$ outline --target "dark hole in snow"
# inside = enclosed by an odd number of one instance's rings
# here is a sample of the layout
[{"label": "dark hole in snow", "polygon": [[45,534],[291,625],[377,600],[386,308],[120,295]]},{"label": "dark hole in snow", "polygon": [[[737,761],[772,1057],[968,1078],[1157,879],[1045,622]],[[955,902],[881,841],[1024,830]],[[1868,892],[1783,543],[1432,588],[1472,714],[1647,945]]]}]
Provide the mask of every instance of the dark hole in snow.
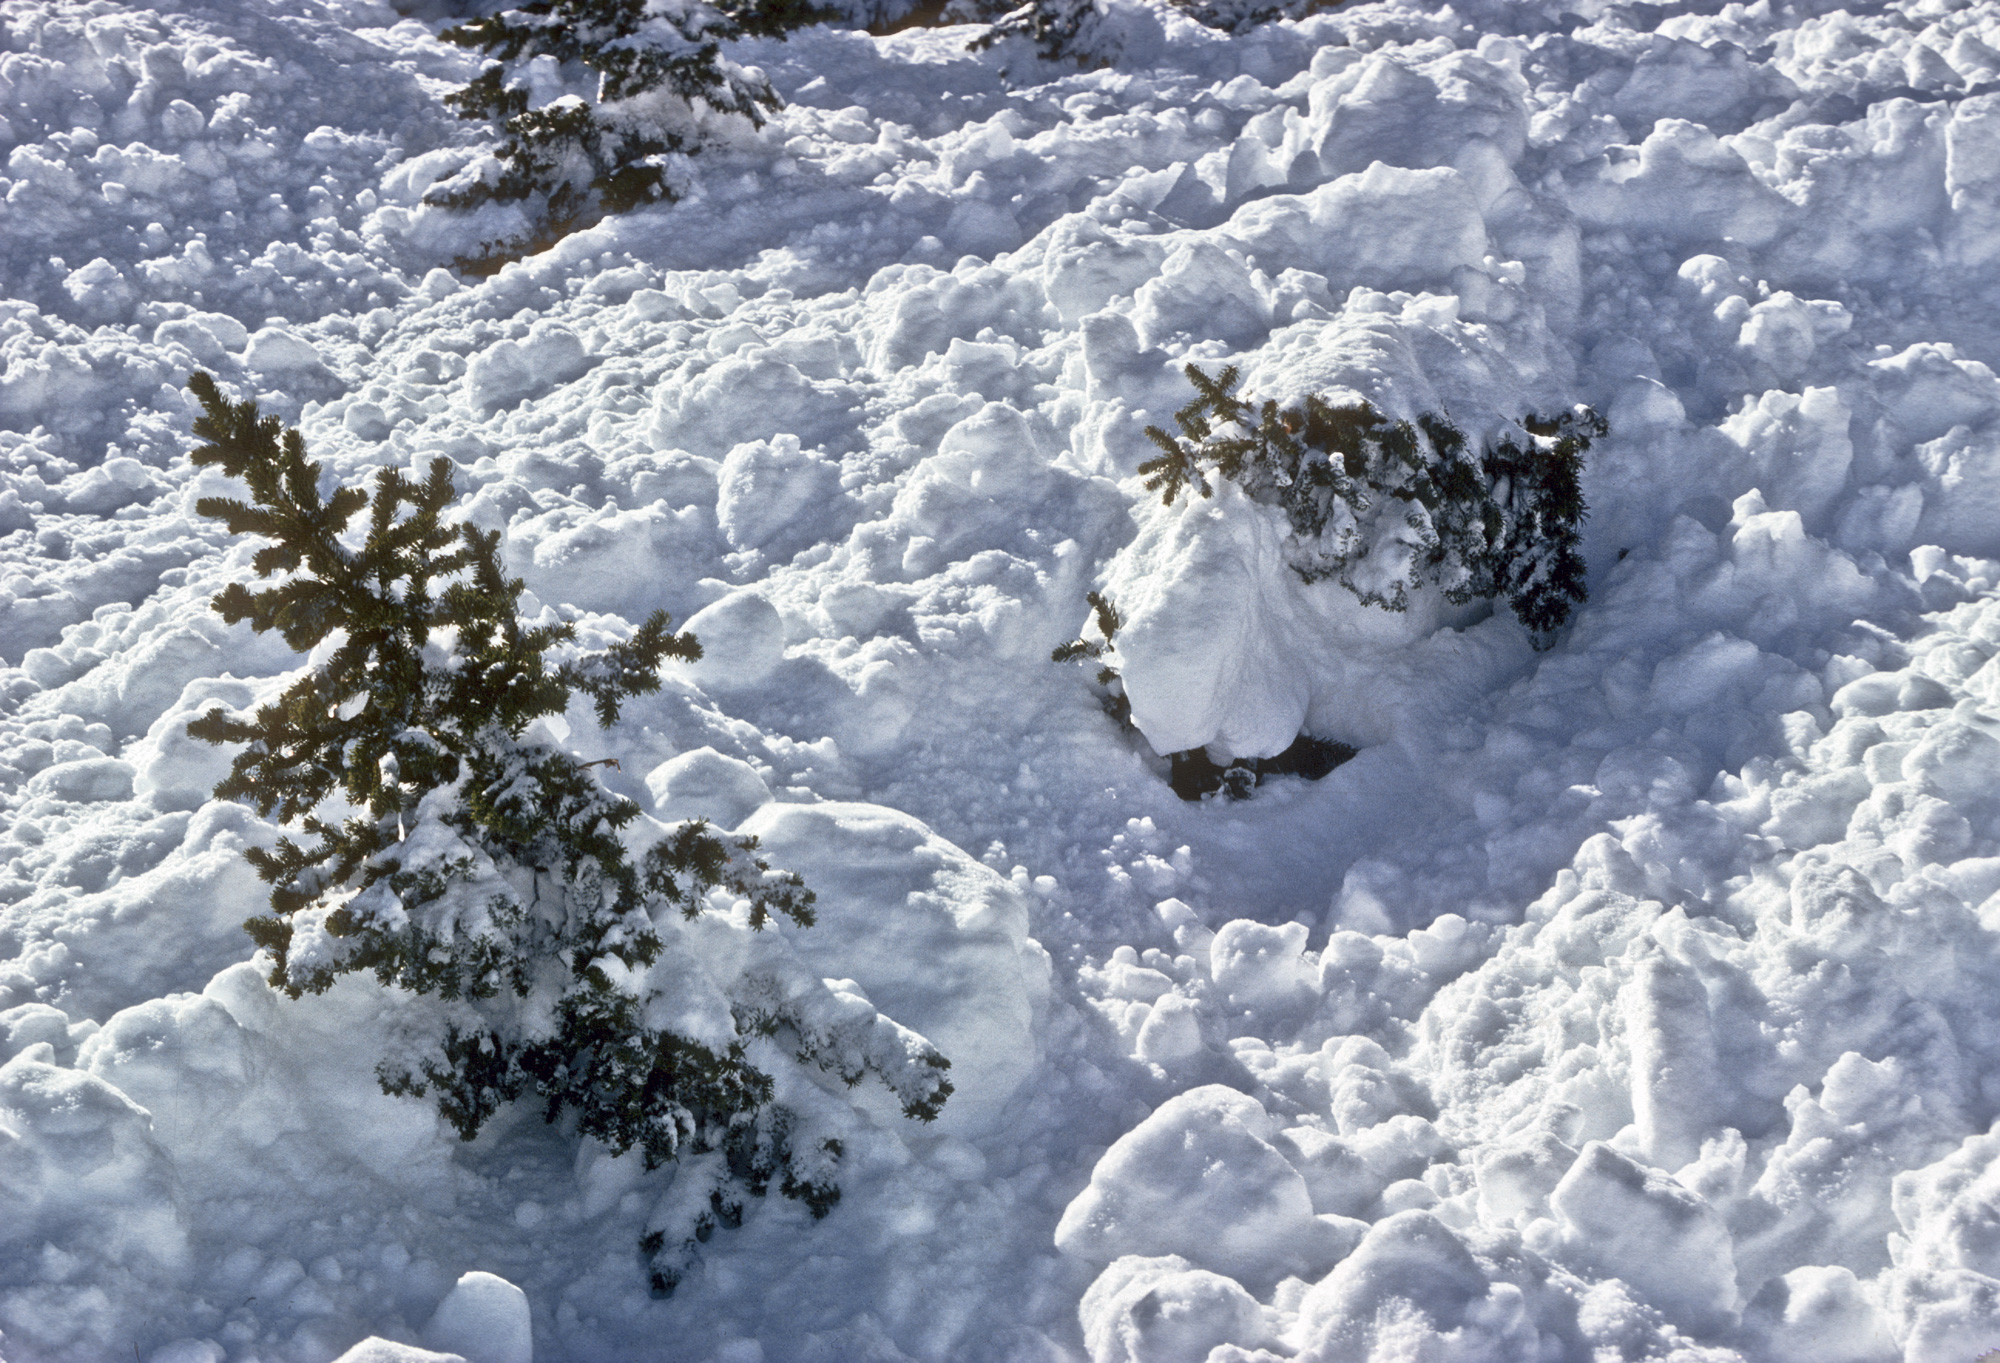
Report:
[{"label": "dark hole in snow", "polygon": [[1356,755],[1356,749],[1341,742],[1301,734],[1286,750],[1274,756],[1256,759],[1237,759],[1226,767],[1215,762],[1202,747],[1170,754],[1170,787],[1184,800],[1195,801],[1220,793],[1231,799],[1247,799],[1255,787],[1271,776],[1292,775],[1316,782]]}]

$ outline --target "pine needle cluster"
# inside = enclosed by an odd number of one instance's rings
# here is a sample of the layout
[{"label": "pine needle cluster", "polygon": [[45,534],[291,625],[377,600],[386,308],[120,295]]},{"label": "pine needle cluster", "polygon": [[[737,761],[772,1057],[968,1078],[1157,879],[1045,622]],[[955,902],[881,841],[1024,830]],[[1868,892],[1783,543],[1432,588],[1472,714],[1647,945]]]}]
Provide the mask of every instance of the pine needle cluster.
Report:
[{"label": "pine needle cluster", "polygon": [[369,489],[345,485],[323,496],[324,473],[299,436],[197,373],[188,385],[202,406],[192,460],[243,482],[249,499],[204,497],[196,509],[264,542],[251,561],[265,588],[233,583],[214,597],[214,609],[318,659],[278,697],[245,719],[214,708],[188,725],[197,739],[241,746],[216,797],[241,801],[290,829],[272,847],[245,854],[270,887],[270,909],[245,925],[271,962],[270,983],[293,997],[326,990],[343,974],[370,970],[382,985],[442,1000],[444,1024],[432,1050],[378,1069],[386,1092],[434,1097],[439,1113],[468,1141],[505,1104],[532,1094],[551,1123],[568,1114],[576,1131],[619,1153],[638,1148],[648,1168],[707,1155],[708,1197],[673,1241],[652,1245],[654,1287],[668,1291],[685,1267],[689,1245],[741,1217],[740,1190],[761,1195],[771,1181],[822,1216],[836,1202],[837,1139],[800,1140],[794,1115],[773,1104],[774,1082],[745,1053],[751,1037],[782,1037],[797,1058],[851,1085],[871,1075],[890,1085],[911,1118],[933,1119],[950,1093],[946,1060],[914,1033],[836,1002],[818,979],[746,980],[719,1025],[737,1038],[718,1045],[661,1027],[677,962],[663,961],[666,922],[698,918],[714,899],[735,904],[750,928],[812,924],[814,896],[797,875],[768,866],[754,838],[723,838],[699,820],[662,828],[600,783],[586,761],[527,734],[534,719],[562,714],[580,693],[607,727],[627,698],[657,691],[666,660],[700,658],[699,644],[657,611],[626,639],[603,649],[579,649],[572,622],[525,624],[518,614],[523,581],[505,575],[495,533],[444,518],[456,495],[448,461],[436,459],[421,482],[384,468]]},{"label": "pine needle cluster", "polygon": [[1429,582],[1454,603],[1505,596],[1525,627],[1541,640],[1561,626],[1587,595],[1579,528],[1588,511],[1580,488],[1584,455],[1608,429],[1602,418],[1584,406],[1552,417],[1525,416],[1518,439],[1510,434],[1473,455],[1462,431],[1441,414],[1423,413],[1414,421],[1392,421],[1366,401],[1335,406],[1314,393],[1291,407],[1238,395],[1239,369],[1229,365],[1213,377],[1191,363],[1185,370],[1196,395],[1174,415],[1178,433],[1153,425],[1145,432],[1161,452],[1137,468],[1168,505],[1184,494],[1213,495],[1212,475],[1237,483],[1253,500],[1283,509],[1290,529],[1290,565],[1307,583],[1332,577],[1370,606],[1406,610],[1409,592]]}]

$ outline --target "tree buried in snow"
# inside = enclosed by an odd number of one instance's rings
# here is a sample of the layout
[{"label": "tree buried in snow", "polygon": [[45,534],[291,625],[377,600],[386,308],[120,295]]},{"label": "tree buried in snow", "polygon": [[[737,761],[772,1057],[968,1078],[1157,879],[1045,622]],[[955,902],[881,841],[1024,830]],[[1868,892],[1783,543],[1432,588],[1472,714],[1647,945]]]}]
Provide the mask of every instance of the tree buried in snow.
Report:
[{"label": "tree buried in snow", "polygon": [[723,120],[741,119],[755,129],[780,101],[761,73],[725,58],[719,44],[746,35],[775,36],[824,16],[801,0],[721,7],[694,0],[537,0],[521,8],[486,16],[443,31],[445,40],[486,53],[493,60],[474,81],[445,98],[463,118],[489,120],[502,138],[494,159],[475,164],[473,180],[449,182],[434,192],[435,203],[465,208],[489,201],[534,201],[539,226],[530,240],[490,244],[484,264],[496,266],[634,205],[676,197],[667,175],[673,156],[695,153]]},{"label": "tree buried in snow", "polygon": [[[768,866],[754,838],[722,838],[699,820],[663,827],[599,784],[588,763],[525,733],[536,718],[561,714],[578,691],[591,698],[600,726],[616,721],[623,698],[658,691],[664,660],[699,658],[699,644],[657,611],[622,643],[583,651],[572,622],[525,624],[517,613],[523,582],[505,577],[495,533],[442,519],[455,494],[448,461],[436,459],[421,484],[384,468],[369,491],[346,485],[326,499],[300,436],[197,373],[189,384],[202,405],[193,460],[246,483],[250,501],[205,497],[197,510],[266,541],[252,567],[277,584],[257,591],[235,582],[213,598],[216,611],[322,659],[249,721],[213,709],[188,726],[197,739],[244,745],[216,791],[304,833],[246,853],[271,890],[270,911],[245,925],[271,959],[270,982],[295,998],[367,969],[384,985],[439,999],[431,1043],[377,1070],[386,1092],[434,1096],[440,1113],[468,1141],[503,1104],[532,1092],[549,1122],[573,1112],[576,1131],[619,1153],[638,1147],[648,1168],[709,1155],[707,1197],[686,1208],[689,1224],[648,1234],[655,1289],[672,1290],[691,1242],[741,1218],[740,1187],[760,1196],[771,1182],[822,1216],[835,1203],[839,1141],[808,1132],[745,1051],[755,1039],[777,1039],[797,1058],[851,1085],[872,1074],[890,1086],[910,1118],[932,1120],[950,1093],[946,1059],[920,1037],[842,998],[804,970],[743,974],[697,1038],[656,1020],[691,1017],[699,1002],[673,996],[701,967],[666,950],[677,920],[694,921],[717,900],[756,934],[778,918],[810,926],[814,897],[797,876]],[[365,535],[351,548],[350,524],[366,509]]]},{"label": "tree buried in snow", "polygon": [[[1102,704],[1170,758],[1172,788],[1188,800],[1220,792],[1239,799],[1269,775],[1322,777],[1356,750],[1291,726],[1311,723],[1315,692],[1337,696],[1385,638],[1357,618],[1409,612],[1411,643],[1449,606],[1504,597],[1537,648],[1546,647],[1586,594],[1579,526],[1587,511],[1579,484],[1584,454],[1607,427],[1588,407],[1545,418],[1529,414],[1474,454],[1458,426],[1436,412],[1397,422],[1363,400],[1336,405],[1315,393],[1290,406],[1241,395],[1234,365],[1212,375],[1191,363],[1185,370],[1196,395],[1174,414],[1178,431],[1146,428],[1159,453],[1136,470],[1171,511],[1140,539],[1140,568],[1113,566],[1110,586],[1088,594],[1092,610],[1082,637],[1055,649],[1056,661],[1085,661],[1096,670]],[[1246,632],[1216,639],[1186,625],[1190,610],[1207,619],[1239,612]],[[1191,514],[1193,500],[1214,497],[1218,479],[1234,484],[1219,516]],[[1300,589],[1332,579],[1360,605]],[[1290,568],[1291,588],[1265,566],[1277,561]]]},{"label": "tree buried in snow", "polygon": [[1115,65],[1148,27],[1158,32],[1160,11],[1177,10],[1204,26],[1235,34],[1247,33],[1258,26],[1284,18],[1299,19],[1337,4],[1340,0],[1151,0],[1033,0],[1017,7],[1007,7],[1004,0],[983,4],[947,6],[948,18],[955,8],[966,17],[986,17],[980,11],[1006,10],[969,44],[969,50],[984,50],[1016,37],[1032,42],[1040,59],[1052,62],[1073,62],[1080,67],[1097,68]]},{"label": "tree buried in snow", "polygon": [[1239,371],[1230,365],[1213,378],[1192,363],[1185,368],[1197,396],[1175,413],[1179,436],[1154,425],[1145,432],[1163,452],[1137,468],[1168,505],[1189,488],[1208,498],[1210,472],[1238,483],[1252,500],[1283,509],[1290,527],[1289,564],[1306,583],[1332,577],[1366,605],[1404,611],[1411,591],[1432,583],[1454,604],[1503,596],[1540,646],[1587,596],[1578,527],[1588,511],[1579,486],[1584,454],[1607,424],[1587,406],[1547,418],[1527,414],[1519,423],[1523,439],[1505,435],[1474,458],[1460,429],[1438,413],[1393,423],[1366,401],[1335,407],[1314,393],[1289,408],[1236,395]]}]

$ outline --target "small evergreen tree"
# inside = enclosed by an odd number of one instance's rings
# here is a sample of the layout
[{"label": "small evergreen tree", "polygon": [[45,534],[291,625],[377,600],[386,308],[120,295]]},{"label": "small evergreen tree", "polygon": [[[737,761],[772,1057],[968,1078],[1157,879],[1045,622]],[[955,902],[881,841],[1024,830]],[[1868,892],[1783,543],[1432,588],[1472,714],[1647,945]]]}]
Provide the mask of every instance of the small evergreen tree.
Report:
[{"label": "small evergreen tree", "polygon": [[[298,831],[246,854],[270,889],[270,910],[245,925],[271,959],[270,983],[294,997],[327,989],[341,974],[371,970],[382,984],[442,999],[448,1020],[433,1052],[379,1069],[386,1092],[434,1096],[439,1112],[468,1141],[503,1104],[532,1093],[550,1122],[572,1113],[576,1131],[619,1153],[638,1147],[648,1167],[712,1154],[689,1224],[648,1234],[655,1289],[672,1290],[693,1243],[742,1216],[738,1188],[761,1195],[771,1181],[822,1216],[837,1199],[838,1141],[802,1131],[795,1115],[772,1103],[774,1084],[745,1054],[750,1037],[783,1037],[797,1057],[853,1084],[872,1074],[890,1086],[911,1118],[931,1120],[951,1092],[946,1060],[920,1037],[877,1015],[860,1018],[808,972],[740,980],[722,1046],[661,1026],[675,962],[662,959],[665,921],[701,915],[713,892],[747,905],[748,927],[813,923],[813,896],[797,875],[769,867],[753,838],[721,838],[699,820],[635,837],[639,807],[602,787],[585,761],[524,735],[534,719],[563,713],[576,692],[589,697],[601,726],[615,722],[624,698],[656,691],[667,658],[698,659],[700,646],[657,611],[621,644],[581,651],[571,622],[526,625],[517,614],[523,581],[505,576],[495,533],[443,518],[455,495],[449,461],[435,459],[421,483],[384,468],[369,491],[350,485],[321,496],[322,471],[296,431],[224,397],[208,374],[189,380],[202,408],[192,460],[247,484],[249,501],[204,497],[196,509],[266,541],[252,563],[269,588],[233,583],[213,598],[216,611],[322,658],[248,721],[215,708],[188,725],[197,739],[243,745],[216,791]],[[358,545],[349,527],[368,512]]]},{"label": "small evergreen tree", "polygon": [[[534,0],[526,5],[446,29],[442,38],[492,59],[477,78],[445,99],[464,118],[490,121],[501,138],[496,158],[472,184],[454,182],[434,192],[434,202],[461,208],[489,201],[536,201],[540,226],[532,240],[489,244],[488,264],[511,259],[616,212],[675,195],[668,179],[669,157],[701,149],[707,119],[720,114],[759,128],[780,100],[762,75],[723,56],[721,43],[746,36],[777,36],[828,16],[808,0],[756,0],[736,5],[690,0]],[[578,89],[535,106],[535,85],[557,79]]]},{"label": "small evergreen tree", "polygon": [[1210,472],[1239,484],[1252,499],[1284,510],[1290,530],[1290,566],[1307,582],[1333,577],[1365,603],[1393,610],[1406,610],[1409,590],[1431,582],[1453,603],[1503,596],[1538,641],[1562,625],[1587,593],[1578,526],[1588,511],[1579,487],[1584,454],[1608,428],[1595,412],[1583,407],[1551,418],[1523,417],[1521,441],[1509,435],[1475,458],[1458,428],[1438,413],[1394,423],[1365,401],[1336,407],[1314,394],[1291,408],[1238,396],[1239,370],[1231,365],[1212,377],[1191,363],[1185,370],[1196,396],[1175,413],[1178,435],[1153,425],[1145,432],[1162,452],[1138,467],[1147,487],[1170,504],[1186,491],[1211,496]]},{"label": "small evergreen tree", "polygon": [[[1090,68],[1114,65],[1121,56],[1133,11],[1143,11],[1143,5],[1127,5],[1125,15],[1102,0],[1033,0],[1003,13],[968,46],[978,52],[1010,38],[1023,37],[1034,43],[1040,58]],[[1339,0],[1155,0],[1160,7],[1176,9],[1206,26],[1237,35],[1280,18],[1300,19]],[[970,7],[990,14],[1005,4],[1003,0]]]},{"label": "small evergreen tree", "polygon": [[1130,727],[1130,703],[1123,691],[1121,678],[1116,666],[1115,635],[1122,622],[1115,608],[1101,593],[1091,589],[1086,596],[1099,637],[1095,639],[1083,637],[1059,645],[1052,651],[1051,658],[1058,663],[1087,660],[1098,664],[1095,674],[1101,707],[1122,727]]}]

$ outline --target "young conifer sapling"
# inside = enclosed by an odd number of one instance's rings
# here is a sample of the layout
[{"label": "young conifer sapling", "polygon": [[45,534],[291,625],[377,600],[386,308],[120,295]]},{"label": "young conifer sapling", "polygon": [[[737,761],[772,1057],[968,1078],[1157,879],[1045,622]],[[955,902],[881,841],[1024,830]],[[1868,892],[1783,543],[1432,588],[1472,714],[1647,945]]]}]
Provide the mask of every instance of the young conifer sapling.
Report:
[{"label": "young conifer sapling", "polygon": [[264,542],[251,563],[264,588],[232,583],[213,599],[224,619],[274,631],[317,662],[247,720],[214,708],[188,725],[194,737],[240,747],[216,797],[242,801],[287,828],[273,848],[246,852],[270,890],[269,910],[245,924],[270,961],[269,983],[294,997],[323,991],[348,972],[371,971],[383,986],[434,999],[414,1030],[430,1027],[431,1042],[378,1068],[386,1092],[433,1097],[439,1112],[467,1141],[504,1105],[524,1096],[617,1154],[637,1148],[649,1168],[677,1162],[683,1224],[655,1225],[645,1239],[654,1289],[669,1292],[714,1226],[740,1222],[743,1190],[760,1196],[772,1182],[822,1216],[837,1202],[838,1138],[814,1133],[774,1097],[774,1081],[748,1054],[755,1038],[775,1038],[799,1060],[851,1085],[871,1076],[889,1085],[909,1117],[930,1121],[951,1093],[946,1059],[917,1034],[833,996],[812,971],[778,965],[731,981],[727,1013],[698,1038],[664,1024],[689,964],[664,958],[671,924],[730,903],[754,933],[776,922],[811,925],[814,897],[797,875],[767,865],[754,838],[723,837],[700,820],[662,827],[598,781],[594,765],[529,732],[538,718],[561,715],[579,692],[608,727],[627,698],[657,691],[666,660],[699,658],[700,646],[657,611],[621,643],[583,650],[571,621],[521,619],[522,580],[505,575],[495,533],[444,517],[456,496],[449,461],[437,458],[420,481],[385,467],[367,489],[349,484],[323,496],[324,472],[292,431],[197,373],[188,385],[201,404],[193,462],[242,481],[249,498],[202,498],[197,510]]}]

